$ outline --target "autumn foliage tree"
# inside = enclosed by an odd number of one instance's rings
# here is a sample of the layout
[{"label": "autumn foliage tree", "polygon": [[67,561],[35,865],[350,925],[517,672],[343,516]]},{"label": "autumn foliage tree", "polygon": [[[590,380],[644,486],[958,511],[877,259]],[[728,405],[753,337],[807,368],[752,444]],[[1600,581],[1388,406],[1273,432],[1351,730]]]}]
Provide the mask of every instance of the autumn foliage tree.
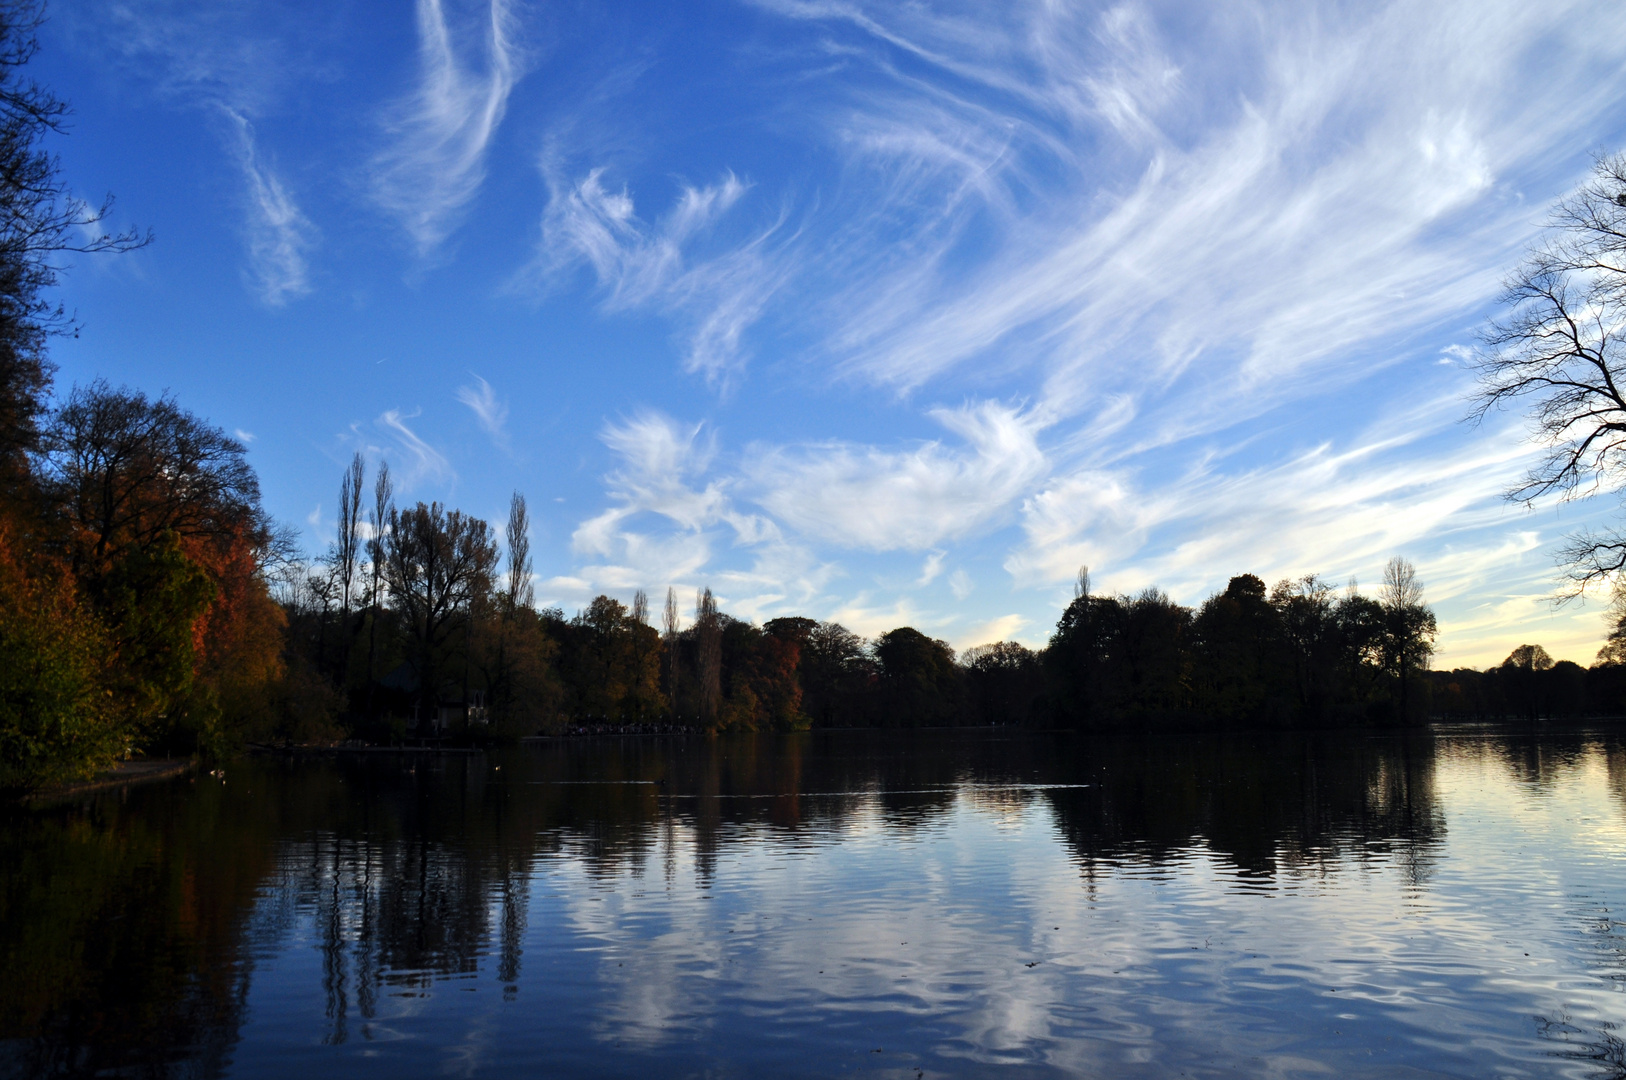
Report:
[{"label": "autumn foliage tree", "polygon": [[114,760],[128,747],[129,736],[105,678],[109,649],[100,622],[84,610],[71,577],[57,565],[42,567],[20,545],[12,525],[0,518],[0,648],[0,790],[26,788],[74,777]]},{"label": "autumn foliage tree", "polygon": [[280,545],[259,503],[258,484],[241,445],[166,397],[155,399],[99,382],[75,390],[46,423],[34,463],[34,513],[4,521],[4,619],[0,621],[0,651],[27,661],[8,664],[0,709],[0,765],[6,787],[28,786],[90,771],[131,750],[221,753],[251,729],[273,698],[281,675],[283,614],[270,597],[264,571]]},{"label": "autumn foliage tree", "polygon": [[220,749],[228,738],[222,722],[243,719],[261,707],[281,673],[282,612],[270,598],[263,570],[276,551],[277,537],[261,507],[258,483],[241,444],[164,397],[152,400],[140,393],[97,382],[72,392],[44,435],[42,490],[50,510],[46,523],[87,604],[103,625],[114,657],[108,671],[115,694],[141,738],[173,750]]}]

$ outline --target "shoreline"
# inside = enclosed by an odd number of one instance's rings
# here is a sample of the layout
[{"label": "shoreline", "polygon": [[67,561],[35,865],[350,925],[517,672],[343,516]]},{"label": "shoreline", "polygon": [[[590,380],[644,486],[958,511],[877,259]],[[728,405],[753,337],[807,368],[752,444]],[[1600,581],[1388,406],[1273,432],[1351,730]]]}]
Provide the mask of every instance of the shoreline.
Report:
[{"label": "shoreline", "polygon": [[189,758],[153,760],[143,759],[120,762],[89,779],[43,789],[27,797],[23,803],[31,808],[70,800],[82,796],[117,788],[121,788],[176,778],[192,771],[197,763]]}]

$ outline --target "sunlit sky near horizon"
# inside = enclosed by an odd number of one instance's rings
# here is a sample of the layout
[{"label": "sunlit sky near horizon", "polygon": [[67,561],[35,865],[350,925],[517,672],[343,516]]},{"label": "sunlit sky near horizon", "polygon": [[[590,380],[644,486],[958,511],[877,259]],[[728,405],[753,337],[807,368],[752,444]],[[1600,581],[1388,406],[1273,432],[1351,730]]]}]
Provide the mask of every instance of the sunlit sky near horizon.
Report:
[{"label": "sunlit sky near horizon", "polygon": [[857,0],[637,3],[90,0],[54,5],[32,73],[76,107],[71,136],[56,141],[68,183],[87,198],[117,193],[115,221],[153,228],[155,245],[125,257],[79,261],[61,291],[84,331],[55,345],[60,390],[98,376],[177,399],[247,441],[271,511],[318,551],[332,536],[338,478],[354,450],[391,463],[402,501],[438,499],[501,524],[513,489],[530,500],[539,600],[574,611],[594,595],[711,587],[731,615],[832,617],[867,635],[910,624],[957,645],[1046,639],[1083,563],[1103,591],[1157,586],[1193,605],[1240,572],[1376,584],[1391,554],[1412,559],[1441,621],[1437,666],[1495,664],[1525,640],[1585,665],[1603,638],[1602,604],[1550,606],[1554,548],[1566,532],[1618,512],[1614,496],[1530,511],[1501,500],[1534,453],[1516,414],[1465,425],[1473,336],[1552,202],[1626,141],[1626,6],[1610,3],[867,4]]}]

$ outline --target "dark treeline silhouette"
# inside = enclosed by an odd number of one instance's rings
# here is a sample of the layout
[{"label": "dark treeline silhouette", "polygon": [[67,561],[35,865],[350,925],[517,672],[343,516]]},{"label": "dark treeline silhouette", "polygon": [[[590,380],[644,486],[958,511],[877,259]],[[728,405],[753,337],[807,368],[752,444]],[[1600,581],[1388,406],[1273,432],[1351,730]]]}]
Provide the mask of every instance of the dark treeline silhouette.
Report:
[{"label": "dark treeline silhouette", "polygon": [[1456,720],[1557,720],[1591,717],[1618,717],[1626,715],[1626,667],[1607,645],[1590,669],[1567,660],[1554,661],[1542,646],[1528,644],[1517,647],[1502,664],[1483,671],[1468,669],[1430,672],[1433,712],[1440,718]]},{"label": "dark treeline silhouette", "polygon": [[1050,677],[1055,718],[1088,728],[1186,717],[1198,722],[1282,727],[1414,722],[1426,716],[1426,684],[1419,678],[1433,645],[1435,622],[1409,564],[1397,558],[1388,565],[1380,598],[1368,598],[1352,588],[1340,595],[1316,577],[1280,582],[1271,590],[1255,575],[1233,576],[1226,589],[1193,610],[1177,604],[1155,588],[1131,597],[1092,596],[1086,573],[1041,660]]},{"label": "dark treeline silhouette", "polygon": [[723,612],[709,589],[700,589],[689,611],[670,587],[658,616],[640,590],[630,606],[601,595],[573,616],[533,604],[525,499],[512,496],[504,556],[488,524],[435,503],[395,508],[387,464],[374,477],[371,523],[360,520],[367,464],[358,455],[341,482],[339,535],[321,559],[296,566],[281,590],[290,632],[285,665],[307,694],[268,737],[291,743],[352,736],[375,740],[509,737],[583,730],[789,731],[812,727],[939,727],[995,724],[1103,730],[1151,724],[1186,727],[1312,727],[1420,722],[1428,716],[1431,683],[1425,676],[1436,624],[1409,563],[1392,559],[1378,597],[1333,589],[1313,576],[1268,587],[1257,577],[1243,574],[1195,609],[1179,605],[1155,589],[1131,596],[1095,595],[1084,572],[1047,646],[1037,651],[1009,641],[970,648],[964,654],[912,627],[899,627],[868,640],[836,623],[791,615],[758,625]]}]

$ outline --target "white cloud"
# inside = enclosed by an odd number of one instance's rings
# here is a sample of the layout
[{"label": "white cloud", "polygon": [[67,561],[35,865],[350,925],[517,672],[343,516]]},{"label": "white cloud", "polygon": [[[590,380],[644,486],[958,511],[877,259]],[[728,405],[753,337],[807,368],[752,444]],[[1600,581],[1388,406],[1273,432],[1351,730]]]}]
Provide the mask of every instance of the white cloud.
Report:
[{"label": "white cloud", "polygon": [[69,33],[85,35],[85,46],[100,60],[107,57],[146,88],[224,122],[224,142],[244,184],[242,232],[248,257],[244,280],[263,303],[277,307],[309,292],[308,256],[318,240],[318,231],[301,209],[284,179],[269,165],[257,142],[253,121],[271,113],[290,82],[313,77],[305,51],[291,44],[300,37],[321,38],[322,30],[290,11],[258,10],[249,5],[157,3],[98,6],[96,15],[77,24],[69,23]]},{"label": "white cloud", "polygon": [[533,279],[554,280],[577,264],[591,267],[604,292],[603,308],[611,312],[649,307],[682,316],[686,324],[685,369],[723,385],[744,361],[743,335],[791,271],[773,245],[783,223],[779,220],[735,244],[697,256],[692,251],[703,244],[717,223],[745,194],[749,186],[730,172],[713,186],[682,186],[674,207],[655,224],[639,220],[629,191],[606,188],[603,168],[594,168],[578,181],[566,181],[559,162],[546,153],[541,166],[551,194],[543,217],[540,253],[529,274]]},{"label": "white cloud", "polygon": [[862,636],[873,639],[891,630],[905,626],[913,626],[926,632],[935,620],[923,618],[923,613],[909,596],[897,596],[886,602],[878,602],[869,592],[860,592],[829,609],[827,621],[837,622]]},{"label": "white cloud", "polygon": [[250,444],[255,441],[256,437],[253,433],[247,431],[241,428],[235,428],[234,433],[235,437],[240,441],[246,444]]},{"label": "white cloud", "polygon": [[1045,473],[1048,462],[1036,442],[1038,426],[1031,415],[994,401],[959,408],[932,410],[932,417],[963,439],[965,446],[951,449],[934,440],[905,452],[841,443],[825,443],[793,448],[753,447],[747,469],[758,503],[801,532],[850,547],[877,550],[922,550],[978,530],[1003,513]]},{"label": "white cloud", "polygon": [[[935,8],[775,2],[763,5],[791,17],[856,27],[843,48],[871,62],[874,78],[813,117],[831,144],[871,181],[827,215],[844,223],[832,234],[809,235],[800,281],[833,283],[820,304],[798,299],[827,332],[818,355],[853,377],[906,389],[989,366],[1034,371],[1044,388],[1034,408],[1063,422],[1126,407],[1138,420],[1132,441],[1080,422],[1068,445],[1126,456],[1230,425],[1366,376],[1408,335],[1472,311],[1495,293],[1500,272],[1532,226],[1532,215],[1508,182],[1584,145],[1620,101],[1623,17],[1594,7],[1568,22],[1556,9],[1470,3],[1319,11],[1307,8],[1222,9],[1178,23],[1132,3],[1098,13],[1038,2],[976,13]],[[1557,35],[1576,62],[1555,79],[1541,52]],[[886,57],[903,48],[925,65],[901,67]],[[1508,73],[1542,70],[1534,87]],[[975,258],[964,255],[971,228],[979,229]]]},{"label": "white cloud", "polygon": [[480,426],[500,446],[506,448],[508,439],[505,428],[509,411],[506,401],[499,401],[491,385],[481,376],[473,375],[479,386],[460,386],[456,392],[456,399],[473,411]]},{"label": "white cloud", "polygon": [[[405,488],[411,488],[427,482],[448,483],[456,479],[456,473],[445,456],[413,431],[405,422],[421,415],[421,409],[407,414],[398,409],[384,411],[375,421],[375,427],[390,438],[397,452],[393,457],[402,464],[397,473],[398,482]],[[375,448],[375,456],[386,456]]]},{"label": "white cloud", "polygon": [[1354,578],[1375,586],[1387,558],[1401,554],[1416,562],[1440,621],[1440,664],[1498,662],[1523,633],[1589,660],[1598,638],[1595,615],[1576,608],[1555,612],[1541,600],[1553,587],[1552,547],[1567,525],[1548,514],[1533,518],[1499,498],[1502,488],[1529,455],[1514,422],[1476,432],[1471,438],[1445,440],[1453,425],[1426,402],[1340,444],[1324,443],[1272,464],[1222,471],[1215,459],[1200,457],[1181,474],[1144,486],[1125,470],[1082,470],[1060,475],[1023,503],[1023,539],[1004,562],[1019,585],[1047,588],[1058,605],[1081,565],[1089,565],[1098,592],[1132,592],[1149,585],[1163,586],[1181,603],[1196,604],[1236,573],[1253,572],[1270,581],[1316,573],[1338,586]]},{"label": "white cloud", "polygon": [[[683,425],[660,413],[645,410],[620,423],[607,425],[601,437],[623,464],[607,478],[615,505],[582,523],[572,535],[572,547],[577,553],[609,560],[579,570],[602,587],[627,590],[698,581],[711,556],[713,539],[709,532],[731,515],[725,494],[715,482],[698,489],[691,485],[706,469],[714,453],[713,442],[702,424]],[[635,524],[641,515],[656,515],[669,523],[663,535]]]},{"label": "white cloud", "polygon": [[513,38],[515,29],[507,0],[490,0],[479,26],[484,71],[474,71],[460,52],[441,0],[417,0],[420,82],[411,97],[396,106],[387,126],[395,141],[373,162],[373,195],[381,207],[400,220],[422,257],[431,254],[455,228],[485,179],[487,153],[519,73]]},{"label": "white cloud", "polygon": [[[1449,608],[1449,633],[1475,634],[1458,599],[1498,592],[1497,567],[1538,594],[1555,529],[1520,530],[1497,497],[1525,459],[1520,430],[1453,430],[1465,386],[1444,376],[1465,354],[1458,345],[1429,356],[1428,335],[1467,334],[1542,216],[1535,207],[1588,166],[1581,153],[1617,127],[1626,78],[1626,13],[1611,6],[1457,3],[1340,8],[1265,3],[1168,17],[1157,6],[1124,4],[1103,12],[1039,2],[981,9],[771,0],[760,6],[811,23],[840,55],[839,88],[808,116],[856,183],[835,192],[797,257],[800,311],[822,331],[808,358],[856,381],[912,394],[931,384],[1038,385],[1025,415],[1046,434],[1043,466],[982,488],[1022,501],[1024,537],[1006,560],[1019,585],[1054,589],[1090,562],[1126,588],[1158,581],[1193,600],[1233,571],[1371,573],[1398,550],[1430,568],[1432,594]],[[997,498],[971,496],[953,481],[968,458],[932,444],[917,455],[837,443],[763,450],[747,475],[770,490],[760,501],[784,524],[837,547],[922,550],[957,537],[955,522],[999,519]],[[1324,443],[1308,449],[1282,433],[1302,408],[1328,414]],[[1402,400],[1416,431],[1359,427]]]},{"label": "white cloud", "polygon": [[726,510],[726,500],[720,487],[715,482],[697,491],[688,482],[704,473],[715,454],[715,444],[703,424],[683,425],[662,414],[645,410],[618,424],[606,425],[601,438],[624,464],[609,477],[612,495],[622,502],[626,513],[647,511],[662,515],[684,529],[698,531],[716,523]]},{"label": "white cloud", "polygon": [[1006,614],[976,625],[959,636],[960,644],[956,646],[960,651],[980,645],[1016,640],[1024,628],[1030,624],[1030,620],[1019,614]]},{"label": "white cloud", "polygon": [[248,212],[245,225],[249,262],[246,276],[263,303],[282,307],[288,300],[311,292],[306,252],[316,244],[317,232],[277,175],[258,158],[252,125],[241,115],[226,109],[226,114],[237,133],[237,162],[246,183]]},{"label": "white cloud", "polygon": [[[605,427],[601,436],[621,464],[606,477],[612,505],[579,524],[572,534],[571,549],[590,561],[577,567],[572,577],[590,589],[628,597],[639,587],[658,597],[668,586],[676,587],[685,604],[696,588],[710,585],[730,612],[744,618],[767,618],[812,601],[837,572],[836,567],[815,557],[804,544],[786,538],[778,524],[764,516],[739,510],[728,495],[729,480],[710,475],[717,454],[714,436],[703,424],[684,424],[650,409]],[[719,552],[738,552],[744,555],[719,566]]]},{"label": "white cloud", "polygon": [[[1467,333],[1539,216],[1531,206],[1584,165],[1575,156],[1617,112],[1626,81],[1626,15],[1593,5],[1551,8],[1495,2],[1329,8],[1268,2],[1169,15],[1150,3],[1089,9],[1033,1],[986,8],[778,1],[761,5],[806,24],[807,86],[835,71],[792,117],[830,164],[816,195],[769,192],[701,155],[710,184],[675,181],[670,205],[619,170],[631,159],[608,135],[589,149],[566,147],[557,123],[539,162],[547,193],[537,254],[521,280],[553,288],[576,270],[595,280],[603,313],[665,313],[681,326],[684,367],[726,387],[756,344],[793,320],[778,355],[866,394],[890,389],[896,416],[918,396],[970,402],[928,412],[949,435],[911,444],[866,435],[720,448],[713,429],[646,412],[607,426],[602,437],[616,458],[604,506],[577,521],[570,589],[713,585],[750,613],[798,602],[875,621],[994,626],[993,588],[976,589],[961,550],[1015,521],[1021,534],[1001,553],[1017,584],[1054,599],[1082,562],[1098,567],[1106,588],[1160,583],[1191,602],[1236,572],[1369,574],[1391,553],[1412,554],[1442,601],[1484,593],[1494,566],[1538,559],[1546,532],[1512,528],[1496,496],[1523,459],[1517,431],[1453,432],[1464,383],[1451,377]],[[421,3],[426,77],[419,124],[402,142],[427,147],[453,183],[401,185],[448,211],[415,235],[433,247],[479,185],[487,145],[511,83],[465,75],[438,5]],[[882,579],[921,589],[945,579],[963,612],[947,620],[874,589]],[[1464,635],[1512,610],[1501,602],[1453,617]],[[485,424],[496,397],[483,380],[458,392]],[[852,552],[908,552],[874,575]],[[1398,400],[1411,411],[1389,425],[1362,425]],[[1305,411],[1327,419],[1307,437]],[[449,144],[422,132],[460,132]]]},{"label": "white cloud", "polygon": [[1508,427],[1486,432],[1445,452],[1429,452],[1428,441],[1453,425],[1429,403],[1352,438],[1348,447],[1320,443],[1278,463],[1224,472],[1213,458],[1200,456],[1179,476],[1161,478],[1155,487],[1141,487],[1124,471],[1083,469],[1061,476],[1023,503],[1024,543],[1007,559],[1006,566],[1020,584],[1070,583],[1081,565],[1090,564],[1099,586],[1129,591],[1154,582],[1181,595],[1211,587],[1233,573],[1251,571],[1274,577],[1324,572],[1340,579],[1423,542],[1444,540],[1453,532],[1502,519],[1510,512],[1498,498],[1509,469],[1529,453]]}]

